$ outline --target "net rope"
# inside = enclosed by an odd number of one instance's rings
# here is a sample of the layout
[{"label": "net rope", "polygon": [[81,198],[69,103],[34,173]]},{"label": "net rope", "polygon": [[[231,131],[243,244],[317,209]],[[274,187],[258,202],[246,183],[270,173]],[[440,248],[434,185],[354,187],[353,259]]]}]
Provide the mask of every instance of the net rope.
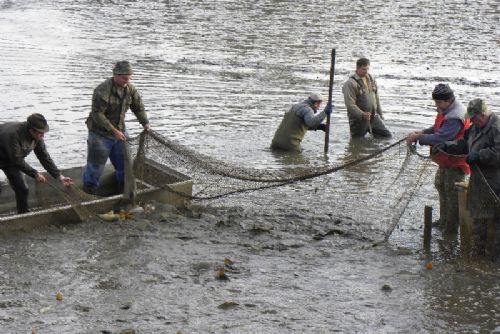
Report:
[{"label": "net rope", "polygon": [[[392,204],[385,210],[381,209],[379,214],[385,215],[386,223],[381,227],[384,235],[382,242],[387,241],[420,188],[427,180],[431,160],[427,157],[416,153],[415,149],[404,144],[404,138],[364,155],[347,161],[341,164],[307,168],[292,168],[284,170],[272,170],[240,167],[197,152],[178,142],[165,137],[155,131],[149,130],[127,140],[125,159],[125,186],[123,190],[123,197],[135,203],[136,193],[149,188],[164,189],[187,200],[208,201],[255,191],[288,186],[337,172],[346,169],[356,172],[356,166],[369,161],[395,148],[405,147],[406,154],[399,170],[389,173],[391,179],[382,191],[387,198],[391,198]],[[83,202],[98,200],[102,197],[87,194],[76,186],[67,188],[49,183],[51,188],[57,192],[59,200],[51,205],[65,205],[70,204],[81,220],[96,219],[96,213],[84,206]],[[164,167],[174,173],[187,176],[193,182],[193,191],[190,195],[176,189],[173,184],[179,180],[170,178],[164,172]],[[500,202],[480,170],[476,165],[482,183],[487,186],[488,193],[497,207]],[[362,191],[357,195],[355,190],[347,195],[355,198],[355,196],[364,196]],[[339,200],[350,200],[340,195]],[[412,156],[420,157],[416,161],[412,160]],[[343,203],[337,203],[341,208]]]}]

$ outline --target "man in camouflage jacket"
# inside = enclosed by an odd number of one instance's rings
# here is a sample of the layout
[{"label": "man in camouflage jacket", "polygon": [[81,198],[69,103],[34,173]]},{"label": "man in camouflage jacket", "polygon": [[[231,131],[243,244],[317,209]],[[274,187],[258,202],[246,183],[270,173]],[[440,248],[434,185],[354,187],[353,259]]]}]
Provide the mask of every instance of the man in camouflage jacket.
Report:
[{"label": "man in camouflage jacket", "polygon": [[89,133],[87,142],[88,146],[87,162],[83,176],[84,190],[89,193],[94,193],[97,187],[108,157],[116,170],[116,177],[119,188],[123,188],[124,180],[124,153],[126,136],[125,121],[125,113],[129,108],[133,112],[145,130],[149,130],[149,123],[140,94],[130,82],[132,74],[132,69],[129,61],[121,61],[116,63],[113,72],[113,77],[106,80],[94,90],[92,101],[92,109],[86,122]]}]

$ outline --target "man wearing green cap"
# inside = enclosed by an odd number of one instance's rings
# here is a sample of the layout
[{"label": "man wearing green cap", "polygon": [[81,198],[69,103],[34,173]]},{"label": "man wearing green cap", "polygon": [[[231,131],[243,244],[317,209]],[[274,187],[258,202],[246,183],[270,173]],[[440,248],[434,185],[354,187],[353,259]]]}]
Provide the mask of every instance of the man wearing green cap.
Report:
[{"label": "man wearing green cap", "polygon": [[466,206],[474,220],[474,234],[476,249],[480,254],[484,251],[486,255],[495,261],[500,254],[500,216],[499,212],[500,204],[498,197],[500,193],[500,118],[490,111],[485,101],[481,99],[475,99],[469,102],[466,115],[473,124],[465,133],[464,138],[460,140],[436,145],[433,150],[441,150],[454,155],[467,154],[466,160],[472,167],[468,190]]},{"label": "man wearing green cap", "polygon": [[113,68],[113,77],[102,82],[94,91],[92,99],[92,109],[86,122],[89,133],[87,142],[88,148],[87,162],[84,172],[83,178],[84,190],[89,193],[94,193],[97,188],[106,163],[109,158],[116,171],[117,184],[122,188],[124,183],[124,153],[126,136],[125,121],[125,113],[129,108],[133,112],[145,130],[149,130],[149,123],[140,94],[131,82],[132,68],[128,61],[118,61]]},{"label": "man wearing green cap", "polygon": [[48,182],[46,177],[28,164],[24,159],[33,151],[42,165],[48,172],[53,177],[60,180],[63,185],[68,186],[73,185],[73,179],[63,176],[60,171],[56,166],[48,153],[43,139],[45,134],[49,129],[47,122],[43,115],[36,113],[29,116],[25,122],[9,122],[0,124],[0,168],[5,174],[11,187],[15,191],[17,209],[18,213],[25,213],[29,211],[28,202],[29,189],[25,181],[22,173],[34,178],[37,182],[42,183]]},{"label": "man wearing green cap", "polygon": [[332,106],[328,103],[324,110],[318,113],[317,112],[321,105],[323,99],[321,95],[317,93],[311,93],[307,99],[292,106],[290,110],[284,114],[283,118],[279,126],[274,135],[271,145],[271,149],[276,150],[300,152],[301,151],[301,147],[300,143],[308,130],[326,130],[326,125],[321,123],[327,115],[330,115],[332,111]]}]

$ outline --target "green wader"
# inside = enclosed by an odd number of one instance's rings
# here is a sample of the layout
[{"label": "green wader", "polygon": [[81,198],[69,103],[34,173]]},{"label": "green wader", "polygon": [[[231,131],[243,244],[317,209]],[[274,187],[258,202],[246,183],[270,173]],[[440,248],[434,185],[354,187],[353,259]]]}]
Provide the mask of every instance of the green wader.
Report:
[{"label": "green wader", "polygon": [[[362,80],[358,80],[354,77],[350,77],[358,83],[359,90],[359,94],[356,99],[356,104],[362,111],[371,113],[371,118],[370,123],[362,118],[349,117],[350,132],[352,137],[362,137],[371,129],[373,135],[387,138],[392,136],[391,132],[386,127],[377,112],[377,91],[367,89]],[[373,83],[373,79],[369,75],[369,80]]]},{"label": "green wader", "polygon": [[440,224],[444,229],[445,233],[452,234],[457,234],[459,225],[458,194],[455,184],[457,182],[463,182],[465,179],[465,173],[459,168],[444,168],[440,167],[436,173],[435,178],[435,186],[439,194],[440,212]]},{"label": "green wader", "polygon": [[271,149],[279,149],[287,151],[291,151],[300,152],[301,148],[300,144],[305,135],[308,130],[308,127],[302,119],[296,115],[296,109],[302,105],[298,104],[291,108],[288,112],[286,112],[272,140]]}]

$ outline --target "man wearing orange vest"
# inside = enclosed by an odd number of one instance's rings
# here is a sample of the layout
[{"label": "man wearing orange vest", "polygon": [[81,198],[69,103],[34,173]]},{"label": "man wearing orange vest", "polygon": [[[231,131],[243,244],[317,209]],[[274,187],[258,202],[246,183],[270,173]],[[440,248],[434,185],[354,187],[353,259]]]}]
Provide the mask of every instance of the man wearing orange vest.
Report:
[{"label": "man wearing orange vest", "polygon": [[[407,137],[407,144],[410,145],[417,142],[422,145],[427,145],[431,146],[449,141],[457,140],[463,138],[466,129],[470,127],[470,120],[465,119],[466,108],[455,98],[453,90],[446,84],[437,84],[431,94],[437,109],[437,113],[433,127],[410,133]],[[432,158],[439,166],[435,176],[435,186],[439,194],[440,210],[440,214],[439,225],[444,228],[445,233],[456,234],[458,231],[459,222],[458,213],[458,194],[455,185],[456,182],[463,182],[465,178],[465,174],[470,174],[470,168],[463,157],[450,156],[444,153],[440,153]]]}]

